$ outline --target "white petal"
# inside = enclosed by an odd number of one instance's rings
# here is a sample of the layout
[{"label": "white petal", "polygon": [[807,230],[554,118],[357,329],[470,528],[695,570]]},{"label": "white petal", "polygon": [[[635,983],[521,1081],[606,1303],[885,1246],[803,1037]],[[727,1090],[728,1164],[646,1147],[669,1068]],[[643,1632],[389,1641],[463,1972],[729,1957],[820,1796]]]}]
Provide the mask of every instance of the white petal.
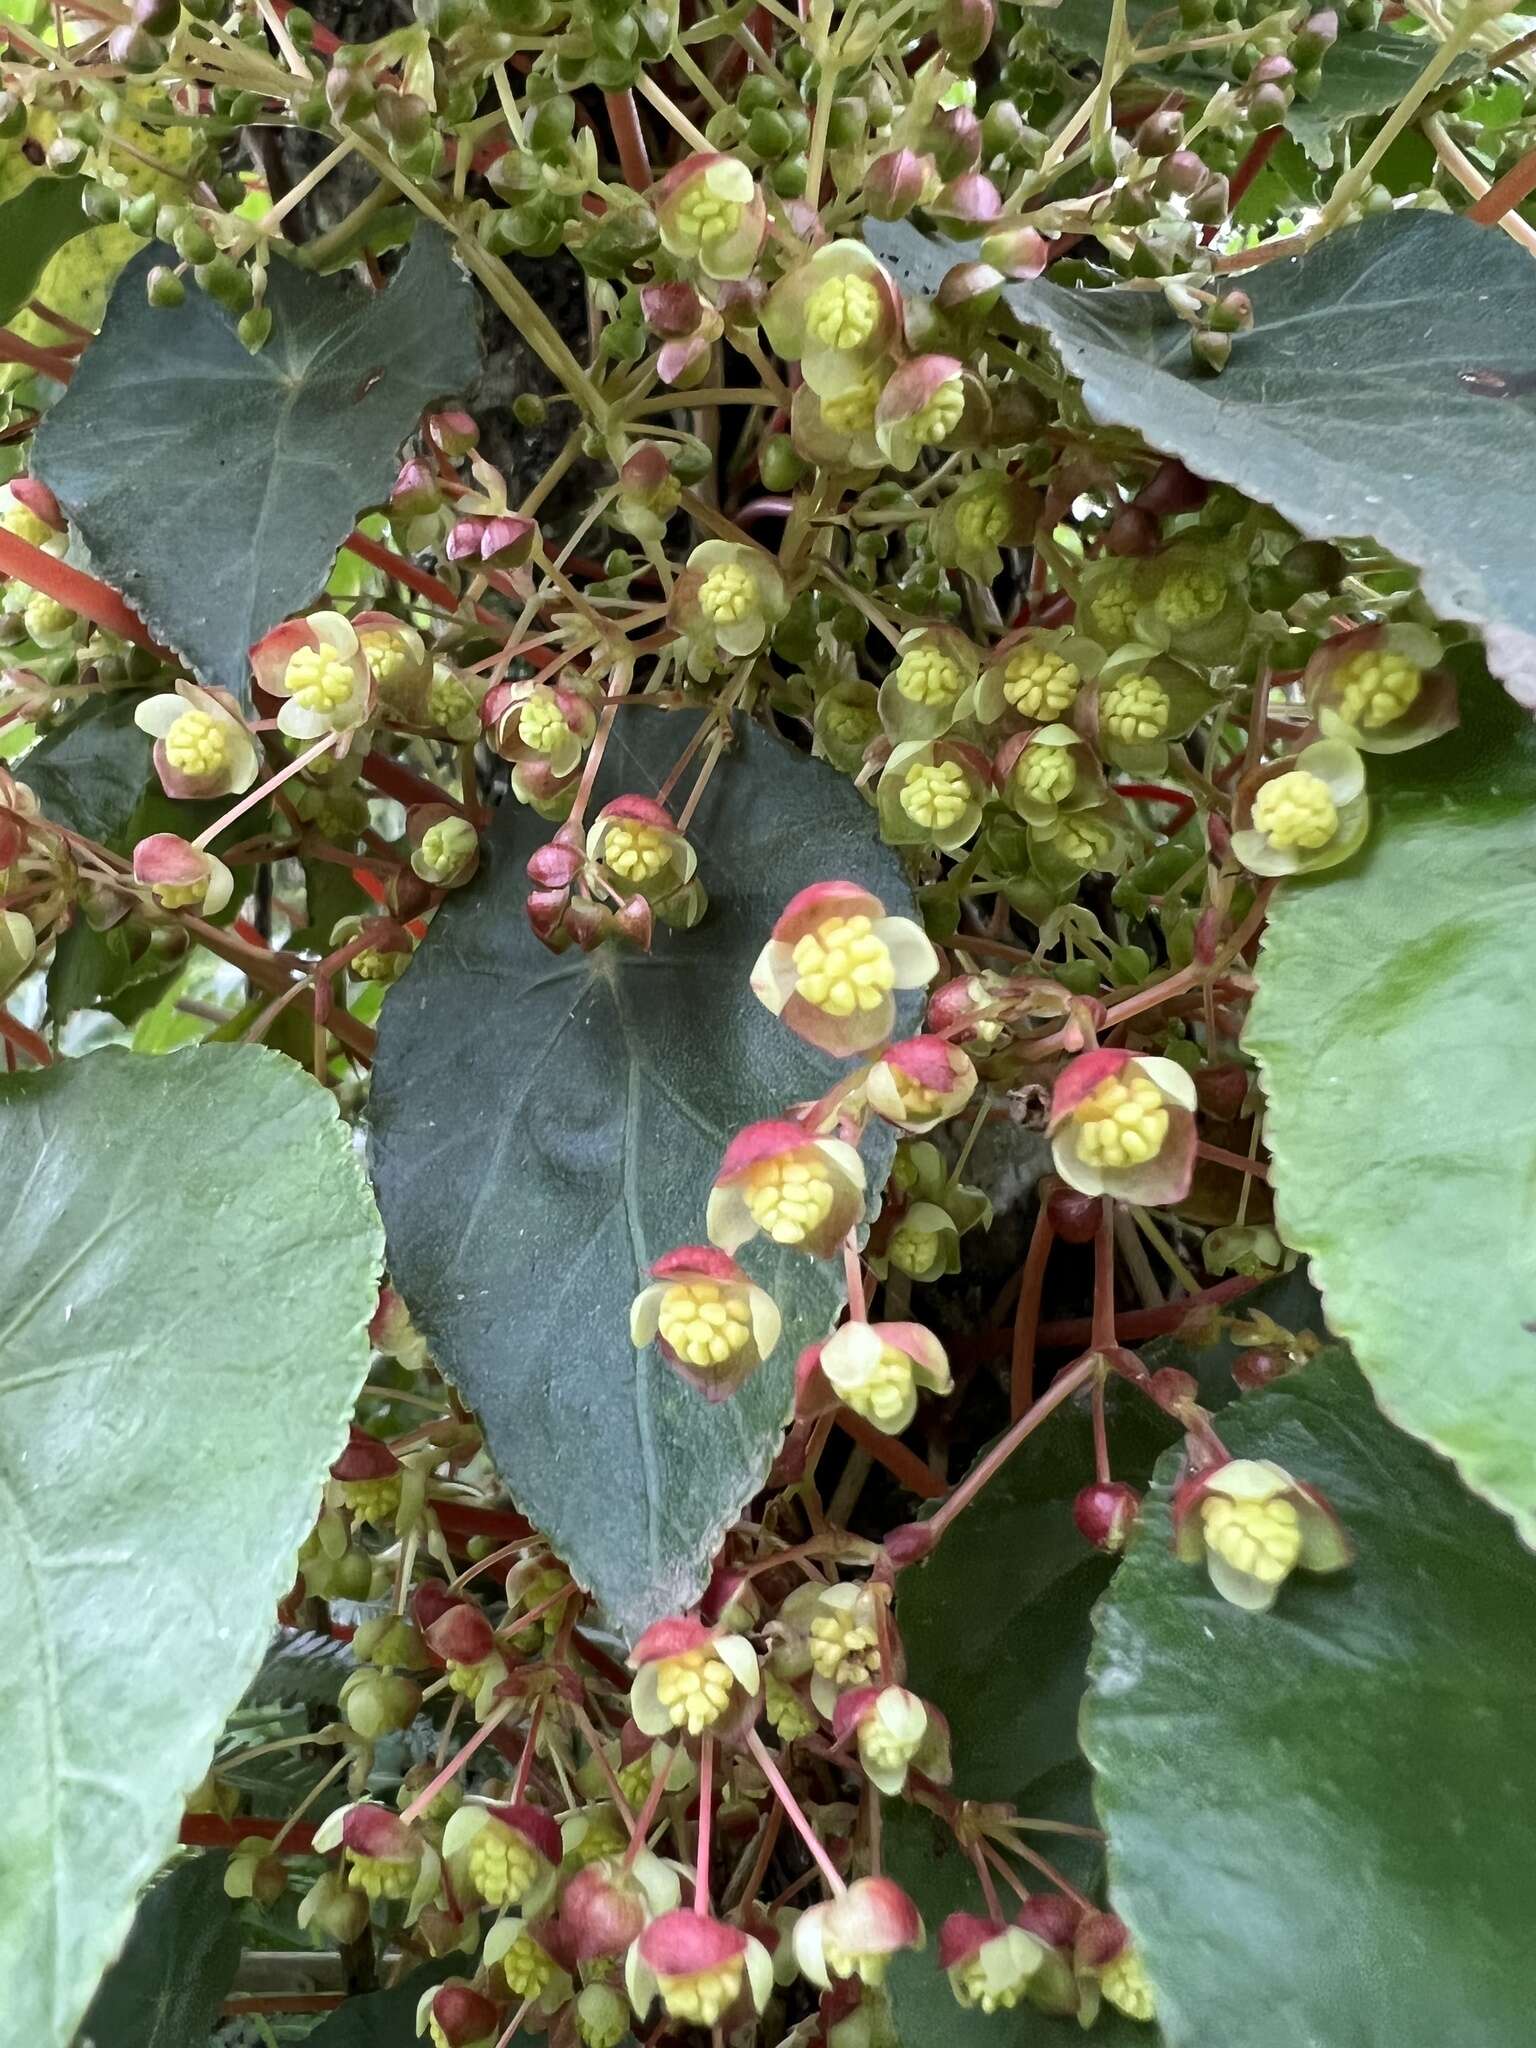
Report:
[{"label": "white petal", "polygon": [[186,703],[175,694],[162,694],[141,701],[134,710],[134,723],[141,730],[158,738],[164,738],[187,708]]},{"label": "white petal", "polygon": [[706,1235],[710,1243],[731,1254],[756,1234],[758,1228],[738,1184],[713,1187],[709,1197],[706,1210]]},{"label": "white petal", "polygon": [[769,1357],[777,1345],[781,1334],[782,1320],[778,1306],[762,1288],[753,1285],[748,1288],[748,1302],[756,1347],[760,1360]]},{"label": "white petal", "polygon": [[1284,876],[1294,874],[1301,864],[1296,849],[1282,849],[1274,847],[1266,835],[1250,827],[1232,833],[1232,848],[1234,855],[1249,872],[1263,876]]},{"label": "white petal", "polygon": [[748,1982],[755,2007],[760,2014],[766,2007],[774,1987],[774,1973],[772,1960],[764,1944],[752,1936],[748,1936],[744,1960]]},{"label": "white petal", "polygon": [[456,1855],[471,1842],[489,1818],[488,1810],[483,1804],[467,1801],[455,1811],[446,1824],[442,1840],[442,1852],[445,1857]]},{"label": "white petal", "polygon": [[1089,1196],[1103,1195],[1105,1183],[1098,1169],[1081,1158],[1078,1150],[1076,1129],[1069,1119],[1057,1132],[1051,1142],[1054,1168],[1060,1178],[1076,1191]]},{"label": "white petal", "polygon": [[801,1915],[795,1926],[792,1939],[794,1956],[801,1973],[822,1990],[830,1989],[831,1980],[825,1964],[823,1949],[823,1925],[828,1908],[823,1904],[811,1908]]},{"label": "white petal", "polygon": [[1138,1055],[1132,1063],[1158,1087],[1165,1099],[1193,1112],[1197,1108],[1198,1097],[1193,1077],[1177,1062],[1163,1057]]},{"label": "white petal", "polygon": [[681,1899],[681,1883],[676,1869],[649,1850],[642,1849],[636,1854],[630,1872],[641,1885],[652,1919],[678,1907]]},{"label": "white petal", "polygon": [[856,1190],[863,1191],[867,1182],[863,1162],[857,1148],[839,1138],[817,1139],[817,1148],[830,1170],[846,1179]]},{"label": "white petal", "polygon": [[347,1815],[353,1807],[349,1804],[339,1808],[319,1823],[313,1837],[313,1846],[317,1852],[326,1853],[340,1846],[343,1827]]},{"label": "white petal", "polygon": [[712,1646],[713,1653],[726,1667],[743,1690],[750,1696],[757,1696],[760,1680],[757,1655],[747,1639],[739,1634],[725,1634],[716,1638]]},{"label": "white petal", "polygon": [[791,948],[782,942],[771,940],[762,950],[751,972],[750,985],[754,993],[775,1016],[779,1015],[796,989],[798,977],[794,965]]},{"label": "white petal", "polygon": [[886,918],[877,921],[873,928],[874,936],[882,941],[890,954],[895,971],[897,985],[904,988],[923,987],[937,975],[939,964],[935,949],[919,925],[909,919]]},{"label": "white petal", "polygon": [[640,1956],[638,1940],[631,1944],[626,1954],[625,1969],[625,1984],[628,1995],[638,2017],[644,2019],[656,1995],[657,1983],[655,1976]]},{"label": "white petal", "polygon": [[672,1734],[672,1726],[668,1712],[660,1703],[658,1689],[658,1671],[655,1663],[644,1665],[632,1684],[630,1696],[630,1713],[642,1733],[655,1737]]},{"label": "white petal", "polygon": [[665,1283],[653,1283],[642,1290],[634,1299],[630,1313],[630,1331],[632,1344],[638,1349],[644,1349],[653,1342],[659,1326],[659,1305],[666,1291]]},{"label": "white petal", "polygon": [[1221,1465],[1207,1482],[1206,1490],[1236,1500],[1266,1501],[1289,1490],[1291,1483],[1290,1475],[1272,1461],[1237,1458]]},{"label": "white petal", "polygon": [[279,729],[289,736],[305,740],[315,740],[332,730],[331,721],[299,704],[295,699],[289,697],[283,701],[277,720]]},{"label": "white petal", "polygon": [[233,892],[234,878],[229,868],[214,856],[209,855],[211,869],[207,890],[201,906],[202,913],[209,916],[214,915],[228,903]]},{"label": "white petal", "polygon": [[349,658],[358,652],[359,642],[350,621],[341,614],[333,611],[323,611],[310,615],[306,623],[321,642]]},{"label": "white petal", "polygon": [[1280,1583],[1268,1584],[1231,1566],[1215,1552],[1208,1550],[1206,1556],[1208,1572],[1213,1587],[1228,1603],[1248,1612],[1265,1612],[1273,1607],[1280,1589]]}]

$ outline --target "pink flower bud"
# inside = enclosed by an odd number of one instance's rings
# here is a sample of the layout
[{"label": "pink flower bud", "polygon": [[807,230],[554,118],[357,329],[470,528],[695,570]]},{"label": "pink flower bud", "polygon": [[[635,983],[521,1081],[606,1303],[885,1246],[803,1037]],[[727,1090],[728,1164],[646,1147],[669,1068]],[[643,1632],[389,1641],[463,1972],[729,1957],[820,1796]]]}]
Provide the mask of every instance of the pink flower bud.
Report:
[{"label": "pink flower bud", "polygon": [[1084,1486],[1073,1500],[1073,1518],[1079,1533],[1095,1547],[1116,1554],[1122,1547],[1140,1509],[1140,1496],[1135,1488],[1121,1482],[1103,1481]]},{"label": "pink flower bud", "polygon": [[870,165],[865,175],[864,194],[869,211],[877,219],[890,222],[903,219],[936,192],[940,182],[936,163],[931,155],[920,155],[908,149],[900,149],[881,156]]},{"label": "pink flower bud", "polygon": [[465,455],[478,445],[479,429],[472,417],[461,409],[435,413],[427,420],[427,434],[433,445],[452,460]]}]

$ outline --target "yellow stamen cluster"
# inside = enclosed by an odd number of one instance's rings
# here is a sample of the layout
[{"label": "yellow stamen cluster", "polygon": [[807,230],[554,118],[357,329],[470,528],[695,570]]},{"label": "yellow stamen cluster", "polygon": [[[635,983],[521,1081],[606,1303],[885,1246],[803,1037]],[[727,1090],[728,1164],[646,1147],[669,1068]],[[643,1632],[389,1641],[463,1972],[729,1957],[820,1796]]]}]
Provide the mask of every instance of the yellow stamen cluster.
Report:
[{"label": "yellow stamen cluster", "polygon": [[442,674],[434,677],[429,687],[427,701],[428,716],[433,723],[440,726],[451,726],[473,710],[475,701],[467,687],[453,674]]},{"label": "yellow stamen cluster", "polygon": [[869,1718],[862,1723],[859,1730],[859,1747],[861,1757],[869,1768],[883,1772],[898,1772],[909,1763],[920,1745],[920,1735],[897,1734],[881,1726],[877,1719]]},{"label": "yellow stamen cluster", "polygon": [[947,438],[960,423],[965,409],[965,398],[961,379],[952,377],[938,387],[908,423],[910,433],[919,447],[935,446]]},{"label": "yellow stamen cluster", "polygon": [[45,593],[39,591],[33,593],[26,603],[23,613],[23,621],[28,635],[42,645],[67,634],[74,624],[76,616],[72,610]]},{"label": "yellow stamen cluster", "polygon": [[398,1474],[387,1474],[378,1478],[340,1482],[343,1502],[358,1521],[379,1527],[393,1520],[401,1500],[401,1480]]},{"label": "yellow stamen cluster", "polygon": [[473,827],[465,818],[450,818],[433,825],[424,833],[419,851],[421,860],[433,879],[445,880],[457,874],[476,848],[477,836]]},{"label": "yellow stamen cluster", "polygon": [[524,1932],[500,1958],[499,1967],[512,1994],[520,1999],[538,1997],[551,1982],[555,1967],[552,1957],[531,1935]]},{"label": "yellow stamen cluster", "polygon": [[954,515],[956,533],[962,542],[973,547],[994,544],[1002,540],[1009,528],[1010,518],[1006,497],[1001,489],[970,493],[956,505]]},{"label": "yellow stamen cluster", "polygon": [[659,1310],[659,1331],[662,1339],[678,1357],[701,1370],[726,1364],[742,1350],[752,1336],[751,1311],[741,1289],[708,1280],[671,1285],[662,1298]]},{"label": "yellow stamen cluster", "polygon": [[382,688],[397,677],[408,665],[407,652],[397,635],[383,629],[376,629],[363,633],[360,643],[374,678]]},{"label": "yellow stamen cluster", "polygon": [[415,1883],[415,1866],[408,1862],[377,1858],[348,1851],[351,1883],[373,1900],[407,1898]]},{"label": "yellow stamen cluster", "polygon": [[1153,602],[1153,609],[1157,617],[1170,627],[1181,629],[1204,623],[1218,614],[1226,601],[1227,583],[1220,570],[1211,564],[1193,564],[1177,571],[1163,583]]},{"label": "yellow stamen cluster", "polygon": [[428,2020],[428,2036],[433,2048],[450,2048],[446,2033],[434,2015],[429,2013]]},{"label": "yellow stamen cluster", "polygon": [[8,507],[0,524],[4,530],[33,546],[42,547],[55,536],[52,528],[28,507],[16,501]]},{"label": "yellow stamen cluster", "polygon": [[1211,1492],[1201,1503],[1201,1519],[1206,1545],[1235,1570],[1266,1585],[1279,1585],[1296,1565],[1301,1551],[1301,1524],[1294,1504],[1283,1497],[1266,1500],[1242,1500]]},{"label": "yellow stamen cluster", "polygon": [[919,647],[913,649],[903,656],[894,673],[897,689],[902,696],[921,705],[934,707],[952,704],[965,688],[965,678],[957,663],[936,649]]},{"label": "yellow stamen cluster", "polygon": [[1138,2022],[1151,2022],[1155,2016],[1154,1994],[1139,1955],[1134,1949],[1126,1949],[1105,1967],[1100,1978],[1102,1994],[1107,2002],[1127,2017]]},{"label": "yellow stamen cluster", "polygon": [[467,1855],[470,1881],[481,1898],[492,1907],[516,1906],[538,1882],[540,1864],[533,1848],[524,1838],[492,1815],[474,1836]]},{"label": "yellow stamen cluster", "polygon": [[852,434],[866,431],[872,426],[880,397],[881,385],[879,376],[872,374],[860,384],[848,391],[822,401],[822,416],[827,426],[837,433]]},{"label": "yellow stamen cluster", "polygon": [[945,831],[961,818],[971,800],[970,789],[963,769],[955,761],[929,763],[917,762],[907,771],[900,789],[900,807],[914,823],[926,830]]},{"label": "yellow stamen cluster", "polygon": [[955,1988],[960,2002],[965,2006],[977,2008],[987,2014],[1016,2007],[1025,1993],[1026,1984],[1023,1979],[998,1987],[989,1982],[987,1973],[978,1956],[954,1972]]},{"label": "yellow stamen cluster", "polygon": [[937,1233],[916,1228],[909,1223],[902,1223],[894,1232],[888,1246],[888,1256],[897,1269],[914,1278],[931,1271],[938,1256],[939,1243]]},{"label": "yellow stamen cluster", "polygon": [[913,1366],[909,1357],[892,1346],[883,1345],[875,1366],[861,1385],[847,1389],[842,1395],[846,1405],[878,1426],[887,1423],[900,1414],[910,1397],[913,1383]]},{"label": "yellow stamen cluster", "polygon": [[857,275],[830,278],[812,293],[806,305],[805,320],[808,334],[823,346],[842,352],[850,351],[863,345],[874,332],[879,317],[880,301],[878,292],[868,279]]},{"label": "yellow stamen cluster", "polygon": [[1111,738],[1122,743],[1143,743],[1158,740],[1166,731],[1171,717],[1171,705],[1167,691],[1151,675],[1136,673],[1125,676],[1104,691],[1100,701],[1100,720],[1102,728]]},{"label": "yellow stamen cluster", "polygon": [[1109,836],[1105,830],[1088,820],[1079,818],[1060,821],[1054,834],[1053,844],[1068,860],[1089,867],[1102,857],[1106,850]]},{"label": "yellow stamen cluster", "polygon": [[1394,652],[1368,650],[1354,655],[1342,664],[1337,674],[1339,714],[1345,722],[1363,731],[1378,730],[1402,716],[1418,697],[1423,681],[1422,671],[1405,657]]},{"label": "yellow stamen cluster", "polygon": [[571,1867],[580,1869],[609,1856],[622,1854],[628,1844],[628,1834],[614,1812],[589,1808],[586,1826],[578,1841],[566,1853],[565,1862]]},{"label": "yellow stamen cluster", "polygon": [[616,1773],[618,1785],[628,1803],[637,1810],[643,1805],[650,1790],[654,1775],[649,1756],[645,1755],[628,1764],[620,1766]]},{"label": "yellow stamen cluster", "polygon": [[1025,717],[1034,719],[1057,718],[1068,710],[1076,698],[1082,681],[1079,667],[1052,650],[1024,646],[1009,659],[1004,671],[1003,694],[1008,705]]},{"label": "yellow stamen cluster", "polygon": [[677,210],[675,224],[678,233],[699,247],[729,237],[740,225],[744,209],[742,202],[723,198],[709,191],[705,185],[697,183],[683,195]]},{"label": "yellow stamen cluster", "polygon": [[761,1231],[777,1244],[800,1245],[826,1219],[835,1197],[831,1177],[813,1150],[801,1153],[787,1153],[759,1162],[744,1176],[743,1195],[749,1212]]},{"label": "yellow stamen cluster", "polygon": [[601,857],[604,865],[621,878],[639,883],[653,880],[664,871],[672,857],[672,850],[666,836],[654,827],[639,822],[613,821],[603,835]]},{"label": "yellow stamen cluster", "polygon": [[702,2027],[713,2027],[741,1993],[744,1969],[743,1958],[735,1958],[714,1969],[683,1977],[659,1976],[657,1981],[662,2004],[671,2018]]},{"label": "yellow stamen cluster", "polygon": [[887,946],[874,933],[871,919],[865,914],[830,917],[797,941],[791,954],[797,977],[797,992],[806,1002],[834,1017],[849,1017],[860,1011],[878,1010],[895,983],[895,968]]},{"label": "yellow stamen cluster", "polygon": [[1316,850],[1328,844],[1337,831],[1339,815],[1327,785],[1307,770],[1290,770],[1263,785],[1254,801],[1253,824],[1276,848]]},{"label": "yellow stamen cluster", "polygon": [[552,755],[570,736],[570,727],[558,704],[548,696],[533,696],[524,703],[519,714],[518,731],[521,742],[539,754]]},{"label": "yellow stamen cluster", "polygon": [[702,615],[715,624],[735,624],[748,617],[758,608],[759,598],[756,584],[748,572],[738,564],[726,562],[719,564],[708,573],[699,591],[698,601]]},{"label": "yellow stamen cluster", "polygon": [[290,696],[306,710],[323,715],[334,711],[347,702],[355,689],[355,677],[350,664],[328,645],[323,644],[310,648],[300,648],[289,660],[285,674],[285,684]]},{"label": "yellow stamen cluster", "polygon": [[885,1981],[890,1958],[886,1953],[855,1952],[844,1949],[832,1939],[824,1935],[822,1949],[823,1961],[829,1975],[838,1978],[856,1978],[873,1987],[880,1987]]},{"label": "yellow stamen cluster", "polygon": [[915,1120],[938,1116],[944,1100],[939,1092],[916,1080],[902,1069],[894,1066],[890,1069],[893,1085],[907,1115]]},{"label": "yellow stamen cluster", "polygon": [[[534,1576],[522,1587],[520,1605],[523,1611],[528,1612],[540,1606],[569,1583],[567,1574],[553,1567]],[[551,1641],[558,1634],[568,1603],[562,1601],[546,1608],[544,1612],[516,1634],[514,1640],[518,1648],[525,1650],[540,1637]]]},{"label": "yellow stamen cluster", "polygon": [[743,1349],[751,1337],[751,1314],[741,1289],[710,1280],[674,1283],[663,1295],[659,1309],[659,1331],[663,1340],[678,1357],[699,1369],[724,1365]]},{"label": "yellow stamen cluster", "polygon": [[1014,779],[1021,794],[1040,803],[1058,803],[1072,792],[1078,774],[1069,747],[1053,744],[1038,744],[1026,748],[1021,752],[1014,771]]},{"label": "yellow stamen cluster", "polygon": [[1123,641],[1131,637],[1139,607],[1133,574],[1129,571],[1123,571],[1118,575],[1108,578],[1094,589],[1090,601],[1092,624],[1110,640]]},{"label": "yellow stamen cluster", "polygon": [[447,1673],[450,1690],[472,1701],[476,1698],[485,1683],[491,1668],[491,1661],[487,1658],[470,1663],[448,1660]]},{"label": "yellow stamen cluster", "polygon": [[202,776],[215,773],[228,765],[231,752],[227,732],[214,718],[201,710],[189,709],[177,718],[165,737],[166,756],[172,767],[182,774]]},{"label": "yellow stamen cluster", "polygon": [[171,909],[194,906],[202,902],[207,894],[208,882],[206,876],[184,885],[154,884],[153,893],[158,903],[164,908]]},{"label": "yellow stamen cluster", "polygon": [[878,1637],[875,1628],[840,1612],[815,1615],[809,1626],[809,1652],[815,1673],[843,1687],[851,1687],[866,1682],[879,1666]]},{"label": "yellow stamen cluster", "polygon": [[1157,1156],[1167,1137],[1170,1119],[1160,1091],[1150,1079],[1126,1070],[1101,1082],[1072,1112],[1073,1123],[1078,1127],[1077,1143],[1079,1155],[1089,1165],[1121,1169],[1139,1165]]},{"label": "yellow stamen cluster", "polygon": [[764,1680],[764,1711],[771,1726],[784,1742],[803,1738],[819,1726],[818,1718],[791,1686],[767,1673]]},{"label": "yellow stamen cluster", "polygon": [[661,1661],[657,1668],[657,1698],[675,1728],[686,1727],[689,1734],[696,1737],[720,1718],[729,1704],[734,1680],[727,1666],[706,1649],[695,1649]]}]

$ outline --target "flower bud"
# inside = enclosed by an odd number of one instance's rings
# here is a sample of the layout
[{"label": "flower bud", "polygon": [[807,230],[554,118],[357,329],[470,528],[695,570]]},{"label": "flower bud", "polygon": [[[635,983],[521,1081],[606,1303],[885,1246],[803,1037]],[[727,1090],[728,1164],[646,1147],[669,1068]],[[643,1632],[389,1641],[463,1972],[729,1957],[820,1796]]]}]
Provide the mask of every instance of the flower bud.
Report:
[{"label": "flower bud", "polygon": [[1097,1548],[1113,1554],[1121,1550],[1140,1509],[1141,1497],[1135,1488],[1121,1482],[1101,1481],[1083,1487],[1073,1501],[1073,1518],[1079,1533]]},{"label": "flower bud", "polygon": [[907,148],[880,155],[869,167],[864,178],[864,195],[869,212],[879,221],[901,220],[933,196],[940,184],[938,168],[932,156],[917,154]]}]

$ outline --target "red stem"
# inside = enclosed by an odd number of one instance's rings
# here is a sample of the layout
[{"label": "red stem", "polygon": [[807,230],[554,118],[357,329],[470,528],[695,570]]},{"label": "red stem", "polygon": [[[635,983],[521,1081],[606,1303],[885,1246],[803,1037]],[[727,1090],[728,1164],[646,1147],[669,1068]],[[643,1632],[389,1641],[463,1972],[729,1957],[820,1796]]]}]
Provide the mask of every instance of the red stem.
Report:
[{"label": "red stem", "polygon": [[[1227,220],[1231,219],[1247,190],[1264,166],[1285,131],[1284,125],[1277,125],[1263,131],[1258,135],[1230,181],[1228,199]],[[1210,245],[1224,223],[1212,222],[1206,226],[1201,237],[1202,245]]]},{"label": "red stem", "polygon": [[71,356],[60,351],[44,348],[26,341],[7,328],[0,327],[0,360],[15,363],[47,376],[61,383],[69,383],[75,364]]},{"label": "red stem", "polygon": [[932,1517],[926,1528],[934,1544],[951,1522],[973,1500],[1019,1446],[1053,1410],[1079,1389],[1098,1368],[1097,1356],[1090,1352],[1065,1369],[1014,1425],[971,1470]]},{"label": "red stem", "polygon": [[1095,1351],[1113,1349],[1117,1342],[1114,1290],[1114,1202],[1106,1196],[1102,1202],[1100,1220],[1094,1247],[1094,1287],[1090,1342]]},{"label": "red stem", "polygon": [[834,1896],[841,1897],[846,1890],[846,1886],[799,1805],[792,1791],[754,1729],[746,1737],[748,1747],[788,1818],[801,1837]]},{"label": "red stem", "polygon": [[257,1836],[270,1839],[283,1832],[283,1853],[301,1854],[313,1849],[315,1825],[299,1821],[289,1824],[277,1819],[243,1816],[228,1820],[217,1814],[185,1814],[180,1822],[179,1841],[183,1846],[235,1849],[246,1837]]},{"label": "red stem", "polygon": [[1115,793],[1121,797],[1164,804],[1177,809],[1178,816],[1169,830],[1169,836],[1178,833],[1194,814],[1197,808],[1196,800],[1186,792],[1162,785],[1146,783],[1123,783],[1115,786]]},{"label": "red stem", "polygon": [[38,1067],[47,1067],[53,1063],[52,1051],[43,1039],[11,1015],[4,1007],[0,1005],[0,1037],[7,1045],[27,1054]]},{"label": "red stem", "polygon": [[940,1499],[946,1488],[925,1463],[897,1439],[887,1436],[850,1409],[840,1408],[835,1417],[838,1426],[876,1462],[880,1464],[911,1491],[926,1500]]},{"label": "red stem", "polygon": [[627,88],[620,91],[604,93],[604,102],[624,176],[634,192],[645,192],[654,181],[644,136],[638,117],[633,91]]},{"label": "red stem", "polygon": [[141,621],[112,588],[9,532],[0,529],[0,575],[21,580],[108,631],[135,642],[173,665],[178,665],[178,656],[158,644]]},{"label": "red stem", "polygon": [[711,1910],[710,1865],[714,1798],[714,1740],[706,1734],[701,1743],[699,1770],[699,1811],[694,1901],[693,1910],[697,1914],[707,1918]]},{"label": "red stem", "polygon": [[1214,1163],[1267,1182],[1270,1176],[1269,1163],[1201,1141],[1197,1145],[1198,1156]]},{"label": "red stem", "polygon": [[1046,1268],[1055,1234],[1046,1200],[1041,1201],[1021,1276],[1019,1297],[1012,1334],[1010,1385],[1012,1419],[1017,1420],[1028,1406],[1033,1384],[1038,1325]]}]

